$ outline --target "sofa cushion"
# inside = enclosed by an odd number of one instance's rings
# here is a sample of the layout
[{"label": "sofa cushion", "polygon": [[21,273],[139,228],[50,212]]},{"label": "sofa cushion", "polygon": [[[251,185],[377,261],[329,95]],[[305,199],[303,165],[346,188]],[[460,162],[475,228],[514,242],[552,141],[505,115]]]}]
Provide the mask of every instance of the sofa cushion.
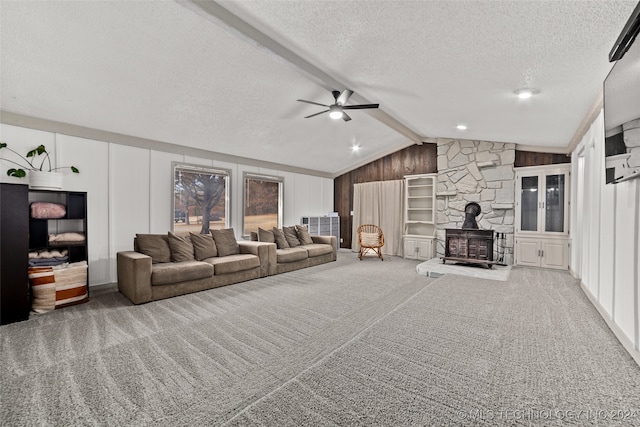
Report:
[{"label": "sofa cushion", "polygon": [[283,229],[284,235],[289,246],[293,248],[299,246],[301,244],[297,236],[296,230],[295,226],[290,226],[288,227],[283,227]]},{"label": "sofa cushion", "polygon": [[190,233],[191,242],[192,242],[194,250],[194,255],[196,260],[201,261],[205,259],[210,257],[214,257],[218,255],[216,244],[211,234],[202,234]]},{"label": "sofa cushion", "polygon": [[260,266],[260,260],[258,256],[250,254],[235,254],[233,255],[229,255],[222,257],[215,257],[207,258],[204,262],[209,263],[214,266],[215,275],[228,274],[252,269]]},{"label": "sofa cushion", "polygon": [[164,263],[160,263],[152,265],[151,282],[152,285],[164,285],[212,277],[214,273],[214,267],[208,263],[196,261],[183,261],[185,262]]},{"label": "sofa cushion", "polygon": [[320,256],[332,253],[334,249],[331,245],[323,244],[317,244],[313,243],[315,244],[305,245],[301,246],[301,248],[307,249],[309,258]]},{"label": "sofa cushion", "polygon": [[191,241],[189,236],[179,236],[169,231],[168,235],[169,243],[171,251],[172,261],[175,262],[191,261],[195,259],[194,256],[194,249]]},{"label": "sofa cushion", "polygon": [[296,232],[298,239],[302,245],[312,244],[314,243],[308,231],[308,229],[306,225],[296,225],[295,228],[296,228]]},{"label": "sofa cushion", "polygon": [[250,234],[250,240],[253,241],[258,241],[258,233],[253,231],[251,231]]},{"label": "sofa cushion", "polygon": [[283,230],[274,227],[272,230],[276,244],[278,249],[285,249],[290,247],[285,237]]},{"label": "sofa cushion", "polygon": [[273,231],[269,230],[265,230],[261,228],[258,228],[258,241],[262,242],[271,243],[275,243],[275,237]]},{"label": "sofa cushion", "polygon": [[136,241],[137,251],[151,257],[153,264],[160,263],[171,263],[171,252],[167,235],[153,234],[136,234]]},{"label": "sofa cushion", "polygon": [[239,246],[237,242],[233,228],[228,228],[230,229],[214,230],[211,231],[213,238],[215,242],[218,254],[217,257],[222,257],[230,255],[239,254],[240,252]]},{"label": "sofa cushion", "polygon": [[276,254],[277,263],[286,263],[298,261],[303,260],[308,258],[308,251],[301,247],[297,247],[297,248],[277,249]]}]

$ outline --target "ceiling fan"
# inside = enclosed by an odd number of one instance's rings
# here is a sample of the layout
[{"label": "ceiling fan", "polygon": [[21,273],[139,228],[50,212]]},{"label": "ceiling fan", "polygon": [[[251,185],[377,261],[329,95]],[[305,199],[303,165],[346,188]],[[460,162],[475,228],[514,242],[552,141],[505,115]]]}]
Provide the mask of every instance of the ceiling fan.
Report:
[{"label": "ceiling fan", "polygon": [[344,110],[367,109],[378,108],[379,104],[344,105],[353,93],[351,90],[346,89],[341,92],[336,90],[332,91],[332,94],[335,100],[335,104],[329,105],[321,104],[316,102],[299,99],[297,101],[320,106],[326,107],[329,109],[304,117],[307,118],[313,117],[328,112],[331,118],[336,119],[342,118],[345,121],[350,121],[351,119]]}]

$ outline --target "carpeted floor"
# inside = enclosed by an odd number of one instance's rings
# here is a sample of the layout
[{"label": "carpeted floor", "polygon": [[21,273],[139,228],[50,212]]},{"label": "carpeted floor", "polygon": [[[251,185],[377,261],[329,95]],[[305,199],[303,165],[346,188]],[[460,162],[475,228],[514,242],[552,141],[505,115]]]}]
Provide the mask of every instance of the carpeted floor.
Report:
[{"label": "carpeted floor", "polygon": [[0,327],[0,425],[418,425],[612,425],[640,425],[640,368],[621,346],[568,273],[514,267],[507,282],[447,274],[436,280],[415,273],[417,262],[391,257],[358,261],[356,253],[340,252],[338,262],[135,307],[115,291],[93,292],[91,302],[33,318],[25,322]]}]

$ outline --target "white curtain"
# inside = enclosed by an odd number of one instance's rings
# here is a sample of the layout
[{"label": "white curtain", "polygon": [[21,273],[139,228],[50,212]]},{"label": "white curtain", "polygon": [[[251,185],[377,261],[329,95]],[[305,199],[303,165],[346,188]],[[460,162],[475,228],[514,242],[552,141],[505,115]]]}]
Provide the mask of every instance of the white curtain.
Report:
[{"label": "white curtain", "polygon": [[352,251],[359,251],[357,229],[360,224],[375,224],[381,228],[385,237],[385,244],[382,250],[382,254],[402,256],[402,246],[404,202],[403,194],[404,180],[395,180],[393,181],[382,181],[358,184],[354,184],[352,247]]}]

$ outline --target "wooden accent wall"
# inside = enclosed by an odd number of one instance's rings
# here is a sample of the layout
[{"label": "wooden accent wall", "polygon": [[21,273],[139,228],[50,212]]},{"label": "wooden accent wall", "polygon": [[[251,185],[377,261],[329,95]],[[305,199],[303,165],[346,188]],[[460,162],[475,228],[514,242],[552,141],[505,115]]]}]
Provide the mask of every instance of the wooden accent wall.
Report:
[{"label": "wooden accent wall", "polygon": [[571,157],[564,154],[523,151],[515,150],[515,160],[514,165],[515,167],[538,166],[556,164],[571,163]]},{"label": "wooden accent wall", "polygon": [[339,247],[346,248],[351,248],[352,224],[351,212],[353,209],[353,184],[360,183],[401,179],[406,175],[437,173],[437,144],[427,143],[422,145],[413,145],[386,156],[340,176],[334,179],[334,208],[340,215],[340,230],[342,242]]}]

